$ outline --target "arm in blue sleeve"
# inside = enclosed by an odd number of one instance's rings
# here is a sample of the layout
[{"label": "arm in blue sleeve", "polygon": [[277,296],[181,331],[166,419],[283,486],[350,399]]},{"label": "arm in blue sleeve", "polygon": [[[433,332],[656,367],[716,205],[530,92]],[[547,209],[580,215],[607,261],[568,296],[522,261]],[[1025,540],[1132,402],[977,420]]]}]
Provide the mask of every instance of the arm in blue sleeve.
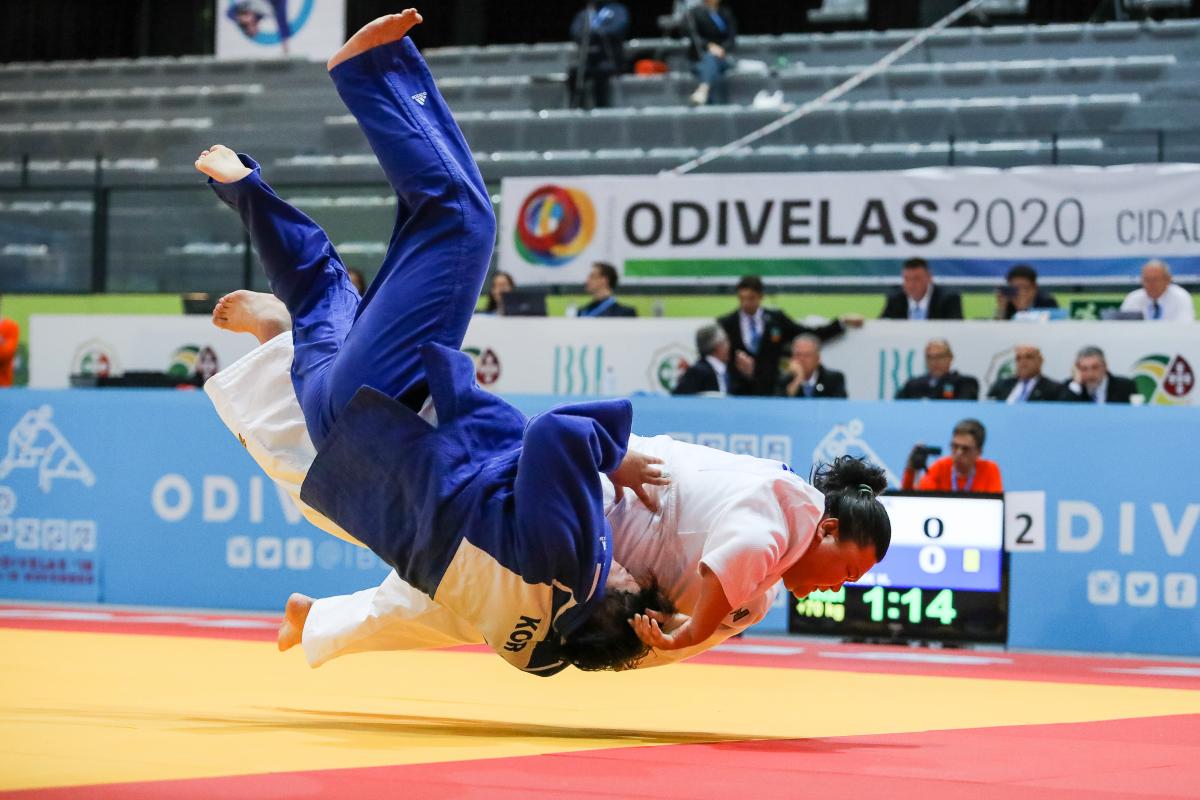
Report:
[{"label": "arm in blue sleeve", "polygon": [[268,276],[273,293],[283,301],[294,317],[307,311],[303,304],[314,300],[307,290],[313,279],[330,271],[345,271],[330,239],[316,222],[278,196],[264,180],[258,164],[248,156],[239,154],[240,160],[253,171],[241,180],[230,183],[220,183],[210,179],[209,184],[217,196],[239,214]]},{"label": "arm in blue sleeve", "polygon": [[516,525],[523,535],[539,543],[539,552],[530,556],[539,579],[553,578],[566,584],[582,600],[594,584],[597,559],[611,560],[600,538],[607,533],[600,473],[616,470],[626,454],[633,413],[628,400],[593,402],[560,407],[534,418],[526,428],[514,486]]}]

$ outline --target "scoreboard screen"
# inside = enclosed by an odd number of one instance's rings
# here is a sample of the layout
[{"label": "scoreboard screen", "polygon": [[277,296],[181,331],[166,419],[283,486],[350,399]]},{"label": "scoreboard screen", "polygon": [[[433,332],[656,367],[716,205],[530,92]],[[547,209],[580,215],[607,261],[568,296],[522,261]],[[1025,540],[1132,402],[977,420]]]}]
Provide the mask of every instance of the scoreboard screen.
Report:
[{"label": "scoreboard screen", "polygon": [[789,610],[789,632],[830,635],[872,640],[928,640],[954,642],[1006,643],[1008,622],[1008,565],[1004,547],[1004,507],[1002,495],[895,492],[879,497],[891,520],[892,540],[885,558],[855,584],[847,584],[836,592],[818,591],[792,604]]}]

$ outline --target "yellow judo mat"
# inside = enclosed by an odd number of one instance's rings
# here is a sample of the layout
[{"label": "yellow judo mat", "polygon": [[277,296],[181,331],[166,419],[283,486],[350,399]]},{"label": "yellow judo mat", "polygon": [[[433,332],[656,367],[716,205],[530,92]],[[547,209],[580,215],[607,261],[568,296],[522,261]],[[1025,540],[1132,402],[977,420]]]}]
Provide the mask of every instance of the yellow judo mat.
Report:
[{"label": "yellow judo mat", "polygon": [[854,660],[819,668],[764,666],[762,656],[738,663],[734,645],[723,663],[694,663],[620,674],[587,674],[569,671],[548,680],[520,673],[490,654],[458,651],[361,654],[340,659],[312,671],[298,649],[281,655],[270,641],[37,629],[0,629],[0,791],[47,789],[231,776],[504,759],[652,746],[807,740],[1026,725],[1040,725],[1200,714],[1200,679],[1195,689],[1158,686],[1018,679],[860,670]]}]

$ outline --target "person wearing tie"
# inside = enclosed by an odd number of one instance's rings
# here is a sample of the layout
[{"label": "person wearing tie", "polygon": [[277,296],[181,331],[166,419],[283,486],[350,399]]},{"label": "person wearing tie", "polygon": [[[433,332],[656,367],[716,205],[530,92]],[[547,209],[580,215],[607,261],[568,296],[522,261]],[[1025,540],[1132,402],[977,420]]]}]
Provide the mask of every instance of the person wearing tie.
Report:
[{"label": "person wearing tie", "polygon": [[1070,400],[1065,386],[1042,375],[1043,357],[1038,347],[1031,345],[1018,345],[1015,349],[1015,367],[1016,373],[1015,377],[1001,378],[994,382],[988,393],[988,398],[1014,404],[1029,402]]},{"label": "person wearing tie", "polygon": [[795,339],[792,346],[792,356],[779,381],[777,393],[781,396],[796,398],[847,398],[844,373],[834,370],[828,369],[822,365],[820,356],[821,340],[813,334],[803,334]]},{"label": "person wearing tie", "polygon": [[1113,375],[1108,371],[1104,354],[1100,348],[1093,346],[1086,346],[1079,351],[1075,361],[1072,379],[1066,386],[1068,399],[1098,404],[1111,403],[1130,403],[1133,396],[1138,395],[1134,381],[1128,378]]},{"label": "person wearing tie", "polygon": [[1143,265],[1141,275],[1142,288],[1132,292],[1123,300],[1120,310],[1124,312],[1141,312],[1146,320],[1161,321],[1195,321],[1195,306],[1191,294],[1177,284],[1173,283],[1170,269],[1167,263],[1156,258]]},{"label": "person wearing tie", "polygon": [[786,345],[801,334],[814,334],[822,343],[844,333],[846,327],[862,327],[862,316],[848,315],[818,328],[809,328],[795,322],[781,310],[763,308],[764,286],[759,276],[745,276],[737,284],[738,310],[719,318],[717,322],[724,330],[730,341],[729,374],[729,394],[734,395],[772,396],[776,394],[780,361]]},{"label": "person wearing tie", "polygon": [[730,346],[729,339],[722,328],[715,323],[701,327],[696,334],[696,345],[699,357],[681,376],[671,393],[677,396],[703,394],[713,394],[726,395],[728,390],[727,369]]},{"label": "person wearing tie", "polygon": [[[925,463],[929,450],[921,443],[917,444],[910,455],[902,480],[902,490],[974,493],[1001,493],[1003,489],[1001,472],[997,464],[981,457],[986,436],[986,430],[979,420],[968,418],[960,421],[954,427],[950,444],[951,455],[937,460],[926,470]],[[924,472],[918,484],[915,475]]]},{"label": "person wearing tie", "polygon": [[736,42],[736,21],[731,11],[718,0],[704,0],[688,14],[688,27],[692,45],[688,53],[694,63],[693,69],[701,82],[689,99],[694,106],[729,103],[728,89],[724,75],[732,66],[731,54]]},{"label": "person wearing tie", "polygon": [[911,258],[903,263],[901,272],[902,286],[890,291],[887,296],[881,319],[929,320],[934,319],[963,319],[961,297],[958,292],[935,285],[927,260],[920,258]]}]

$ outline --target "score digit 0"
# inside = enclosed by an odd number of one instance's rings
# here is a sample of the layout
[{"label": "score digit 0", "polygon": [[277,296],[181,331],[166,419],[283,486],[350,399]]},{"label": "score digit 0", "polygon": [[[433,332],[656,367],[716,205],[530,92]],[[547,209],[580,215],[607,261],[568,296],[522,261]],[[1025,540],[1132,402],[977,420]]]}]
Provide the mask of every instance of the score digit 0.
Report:
[{"label": "score digit 0", "polygon": [[[939,574],[945,569],[947,558],[944,550],[938,545],[927,545],[920,550],[918,556],[918,563],[922,571],[928,574]],[[930,539],[936,540],[941,538],[944,533],[944,521],[937,517],[931,517],[924,520],[923,531],[925,536]]]}]

